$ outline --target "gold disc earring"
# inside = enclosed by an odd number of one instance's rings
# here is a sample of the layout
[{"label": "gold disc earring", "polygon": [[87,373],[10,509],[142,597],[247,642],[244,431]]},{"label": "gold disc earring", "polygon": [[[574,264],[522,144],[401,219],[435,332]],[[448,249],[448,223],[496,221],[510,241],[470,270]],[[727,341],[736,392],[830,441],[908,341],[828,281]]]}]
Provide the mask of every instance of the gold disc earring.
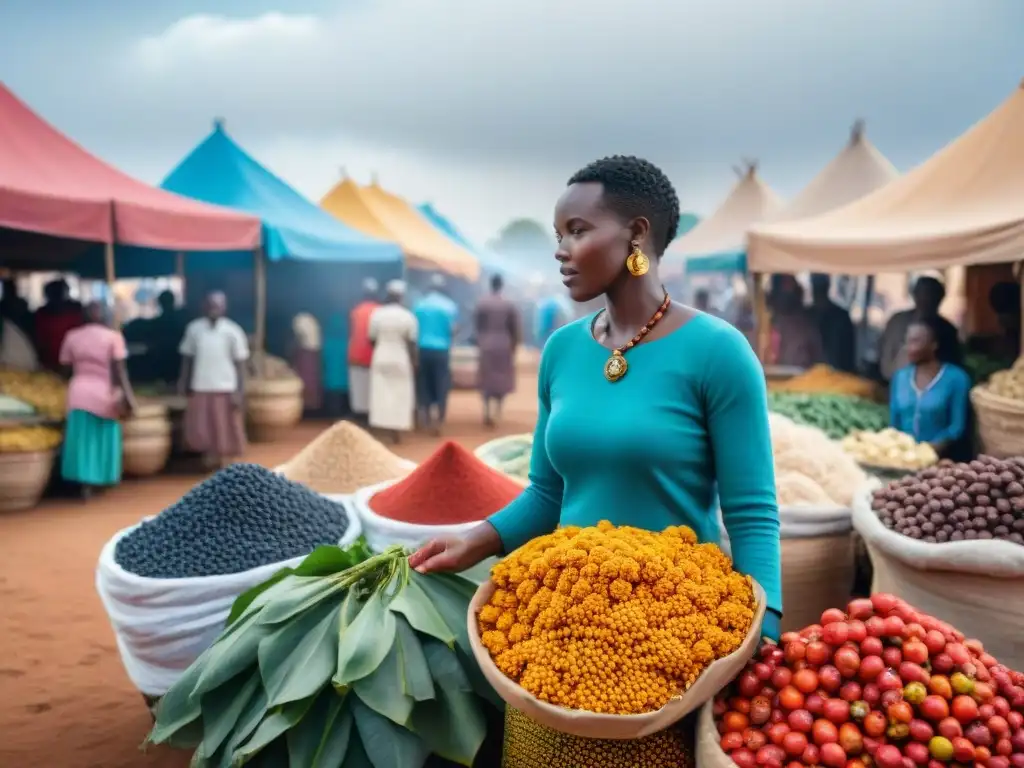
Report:
[{"label": "gold disc earring", "polygon": [[649,271],[650,263],[649,258],[642,251],[638,242],[632,242],[632,250],[626,261],[626,267],[630,274],[635,277],[640,277],[644,275]]}]

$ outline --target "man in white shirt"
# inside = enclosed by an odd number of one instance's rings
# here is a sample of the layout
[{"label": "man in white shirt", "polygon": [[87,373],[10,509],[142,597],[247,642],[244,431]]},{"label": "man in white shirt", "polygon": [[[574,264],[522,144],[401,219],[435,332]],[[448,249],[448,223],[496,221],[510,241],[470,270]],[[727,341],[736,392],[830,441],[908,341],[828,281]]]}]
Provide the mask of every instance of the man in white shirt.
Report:
[{"label": "man in white shirt", "polygon": [[209,467],[221,467],[242,455],[245,449],[244,414],[244,365],[249,356],[248,338],[240,326],[226,316],[227,302],[223,292],[211,292],[204,301],[205,315],[189,323],[179,348],[182,360],[178,391],[189,396],[184,421],[184,435],[186,446],[191,450],[202,454]]}]

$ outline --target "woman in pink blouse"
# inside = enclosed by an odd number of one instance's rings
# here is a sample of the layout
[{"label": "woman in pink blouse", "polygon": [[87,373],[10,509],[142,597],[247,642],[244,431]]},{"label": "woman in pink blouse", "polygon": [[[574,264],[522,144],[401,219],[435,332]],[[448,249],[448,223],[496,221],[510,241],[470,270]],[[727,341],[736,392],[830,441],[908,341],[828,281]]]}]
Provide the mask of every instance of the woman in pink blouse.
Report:
[{"label": "woman in pink blouse", "polygon": [[136,405],[126,368],[127,351],[123,334],[107,326],[106,308],[97,301],[85,307],[85,324],[67,333],[60,349],[60,363],[72,370],[67,395],[67,418],[61,470],[63,478],[81,485],[83,498],[88,498],[96,487],[116,485],[121,478],[122,460],[122,433],[119,419],[125,410],[134,410]]}]

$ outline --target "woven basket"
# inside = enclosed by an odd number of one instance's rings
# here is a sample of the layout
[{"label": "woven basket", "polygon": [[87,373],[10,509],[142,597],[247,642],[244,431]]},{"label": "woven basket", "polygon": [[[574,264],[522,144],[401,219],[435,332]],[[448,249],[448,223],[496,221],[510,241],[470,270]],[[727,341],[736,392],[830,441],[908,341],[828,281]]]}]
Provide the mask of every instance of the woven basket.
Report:
[{"label": "woven basket", "polygon": [[976,413],[978,434],[983,452],[998,458],[1024,455],[1024,402],[1000,396],[992,393],[987,386],[981,385],[974,388],[970,394]]},{"label": "woven basket", "polygon": [[506,713],[502,768],[580,768],[584,766],[596,768],[695,768],[693,717],[687,718],[668,729],[637,740],[588,739],[561,733],[535,722],[516,709],[507,706]]},{"label": "woven basket", "polygon": [[479,378],[479,351],[476,347],[468,346],[458,346],[451,351],[450,364],[452,387],[459,390],[477,389]]},{"label": "woven basket", "polygon": [[49,481],[54,462],[55,450],[33,452],[0,454],[0,512],[16,511],[35,507],[41,498]]},{"label": "woven basket", "polygon": [[818,622],[823,611],[831,607],[844,605],[849,601],[854,583],[855,567],[854,546],[850,533],[804,538],[784,538],[781,543],[782,580],[784,613],[781,625],[782,632],[794,631]]},{"label": "woven basket", "polygon": [[302,380],[287,378],[268,380],[249,380],[246,385],[246,414],[248,426],[249,438],[255,442],[267,442],[276,440],[284,435],[301,420],[304,408]]}]

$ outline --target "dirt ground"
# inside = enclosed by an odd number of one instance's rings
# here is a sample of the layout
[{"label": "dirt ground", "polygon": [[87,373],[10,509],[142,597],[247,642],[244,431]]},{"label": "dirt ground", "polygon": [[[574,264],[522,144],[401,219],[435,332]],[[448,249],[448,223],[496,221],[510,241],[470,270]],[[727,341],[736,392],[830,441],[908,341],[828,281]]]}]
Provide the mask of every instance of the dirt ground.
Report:
[{"label": "dirt ground", "polygon": [[[101,548],[115,532],[165,508],[201,478],[197,475],[129,481],[88,503],[62,500],[45,501],[37,510],[0,515],[0,767],[13,768],[185,768],[189,755],[162,748],[138,749],[151,722],[143,701],[124,673],[108,622],[94,588],[95,565]],[[444,439],[454,439],[471,449],[499,435],[532,431],[536,413],[536,380],[520,378],[517,394],[508,402],[503,424],[495,431],[481,427],[481,406],[476,393],[453,393]],[[272,467],[289,458],[325,427],[325,423],[303,423],[283,442],[253,445],[246,459]],[[408,437],[395,451],[412,460],[421,460],[437,446],[438,439],[419,435]]]}]

